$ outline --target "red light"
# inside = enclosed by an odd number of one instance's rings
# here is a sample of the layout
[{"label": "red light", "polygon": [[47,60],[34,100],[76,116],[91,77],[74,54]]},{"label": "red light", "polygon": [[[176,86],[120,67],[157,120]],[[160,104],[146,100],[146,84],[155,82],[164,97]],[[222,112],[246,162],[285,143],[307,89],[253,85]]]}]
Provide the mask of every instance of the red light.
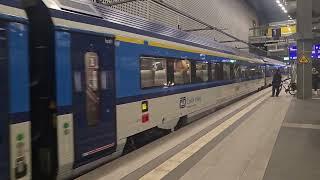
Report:
[{"label": "red light", "polygon": [[149,114],[143,114],[142,117],[142,123],[145,123],[149,121]]}]

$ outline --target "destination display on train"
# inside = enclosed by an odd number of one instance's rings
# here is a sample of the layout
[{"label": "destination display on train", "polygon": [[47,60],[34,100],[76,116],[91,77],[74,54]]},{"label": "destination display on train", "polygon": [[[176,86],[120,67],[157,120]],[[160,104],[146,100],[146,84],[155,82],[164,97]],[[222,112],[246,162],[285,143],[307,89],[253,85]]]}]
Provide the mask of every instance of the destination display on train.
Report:
[{"label": "destination display on train", "polygon": [[[315,44],[317,45],[313,45],[312,53],[311,58],[318,59],[320,59],[320,44]],[[296,60],[297,58],[297,46],[295,45],[291,46],[289,48],[289,56],[290,60]]]}]

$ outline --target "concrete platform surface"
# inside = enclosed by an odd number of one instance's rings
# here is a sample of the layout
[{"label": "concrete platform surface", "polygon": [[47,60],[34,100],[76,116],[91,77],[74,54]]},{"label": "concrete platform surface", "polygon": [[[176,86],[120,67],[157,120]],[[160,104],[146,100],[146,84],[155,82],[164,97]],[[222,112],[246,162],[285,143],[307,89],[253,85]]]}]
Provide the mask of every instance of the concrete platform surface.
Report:
[{"label": "concrete platform surface", "polygon": [[320,180],[320,109],[320,100],[300,101],[290,95],[282,94],[278,98],[270,96],[270,89],[266,89],[214,113],[183,128],[99,168],[78,178],[80,180],[84,179],[97,180],[112,179],[133,180],[137,179],[144,180],[196,180],[194,179],[209,180],[215,179],[220,180]]}]

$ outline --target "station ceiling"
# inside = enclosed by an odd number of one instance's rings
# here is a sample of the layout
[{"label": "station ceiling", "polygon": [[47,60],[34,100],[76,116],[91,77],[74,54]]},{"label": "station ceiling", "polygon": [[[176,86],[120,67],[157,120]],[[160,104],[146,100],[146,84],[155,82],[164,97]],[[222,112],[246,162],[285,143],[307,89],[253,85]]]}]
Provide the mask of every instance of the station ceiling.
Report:
[{"label": "station ceiling", "polygon": [[288,14],[284,13],[278,6],[276,2],[276,0],[244,0],[251,6],[255,9],[261,24],[266,24],[268,23],[281,21],[288,20]]},{"label": "station ceiling", "polygon": [[[249,5],[253,7],[256,11],[261,24],[265,24],[269,23],[274,22],[284,21],[289,19],[288,16],[289,15],[294,18],[295,18],[296,14],[296,0],[281,0],[285,5],[286,9],[288,10],[288,14],[283,12],[278,6],[276,2],[276,0],[245,0]],[[320,17],[320,0],[313,0],[313,14],[314,18]]]}]

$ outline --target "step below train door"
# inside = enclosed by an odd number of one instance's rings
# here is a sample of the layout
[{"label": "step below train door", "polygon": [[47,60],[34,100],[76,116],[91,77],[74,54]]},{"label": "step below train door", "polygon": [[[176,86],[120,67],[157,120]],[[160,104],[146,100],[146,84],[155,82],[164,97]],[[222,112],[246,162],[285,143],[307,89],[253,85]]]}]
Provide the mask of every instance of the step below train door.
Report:
[{"label": "step below train door", "polygon": [[75,149],[75,168],[84,165],[111,154],[116,151],[116,132],[115,97],[114,68],[114,42],[113,38],[100,35],[96,35],[81,33],[71,33],[71,55],[73,78],[73,101]]}]

